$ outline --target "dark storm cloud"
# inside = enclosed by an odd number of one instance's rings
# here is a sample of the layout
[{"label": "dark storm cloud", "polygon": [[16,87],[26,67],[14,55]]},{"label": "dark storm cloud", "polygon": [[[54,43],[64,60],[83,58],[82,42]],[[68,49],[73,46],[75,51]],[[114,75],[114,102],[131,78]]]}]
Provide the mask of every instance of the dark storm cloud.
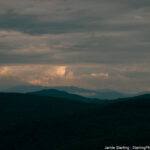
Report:
[{"label": "dark storm cloud", "polygon": [[75,21],[57,22],[40,22],[39,17],[36,15],[22,15],[15,13],[11,11],[8,11],[7,13],[0,15],[0,28],[6,30],[13,30],[23,32],[30,34],[45,34],[49,33],[54,34],[60,33],[73,32],[77,31],[80,29],[84,28],[85,27],[81,24],[79,24]]},{"label": "dark storm cloud", "polygon": [[[134,13],[140,14],[145,15],[146,9],[150,4],[147,0],[141,1],[126,1],[116,0],[112,2],[108,1],[82,1],[84,2],[77,1],[75,4],[71,5],[69,1],[51,1],[55,4],[52,4],[57,8],[50,10],[51,6],[48,1],[40,1],[34,2],[36,1],[31,1],[32,3],[28,6],[29,1],[25,2],[21,2],[27,7],[19,9],[19,5],[20,3],[16,0],[16,4],[18,2],[17,6],[12,7],[6,4],[12,3],[10,1],[6,1],[4,6],[5,12],[0,14],[0,28],[7,30],[14,30],[23,32],[31,34],[61,33],[91,31],[97,31],[95,30],[101,31],[130,30],[143,29],[143,27],[148,27],[149,24],[145,24],[142,19],[142,21],[137,21]],[[45,4],[48,3],[47,7],[43,7],[47,5]],[[62,8],[60,6],[63,2]],[[42,4],[43,3],[46,5],[42,6]],[[21,4],[20,8],[23,7]],[[39,7],[39,12],[37,10]],[[43,10],[40,9],[44,9],[44,15]],[[41,7],[39,6],[41,3]],[[29,9],[28,7],[32,7]],[[134,15],[133,17],[132,19],[132,15]],[[2,5],[3,7],[3,2]]]},{"label": "dark storm cloud", "polygon": [[[39,34],[60,34],[65,33],[80,32],[93,31],[91,32],[102,31],[116,31],[133,30],[140,29],[144,26],[141,26],[141,24],[135,24],[137,25],[132,24],[130,25],[125,23],[123,24],[118,24],[116,27],[116,24],[107,23],[103,22],[103,18],[98,17],[94,16],[82,16],[82,12],[78,14],[79,15],[74,18],[73,18],[66,20],[60,20],[54,21],[56,20],[51,20],[51,16],[49,16],[49,20],[45,20],[41,21],[42,16],[40,16],[33,14],[17,14],[17,13],[13,11],[9,11],[5,13],[0,15],[0,29],[3,30],[12,30],[26,33],[34,35]],[[100,20],[100,22],[98,23],[91,23],[95,21],[96,20]]]}]

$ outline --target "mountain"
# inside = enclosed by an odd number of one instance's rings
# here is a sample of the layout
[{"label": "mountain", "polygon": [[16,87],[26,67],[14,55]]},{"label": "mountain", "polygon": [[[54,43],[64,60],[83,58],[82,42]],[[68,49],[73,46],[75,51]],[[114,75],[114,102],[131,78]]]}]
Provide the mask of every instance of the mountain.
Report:
[{"label": "mountain", "polygon": [[80,88],[72,86],[68,86],[70,87],[54,87],[52,88],[64,91],[71,93],[80,95],[92,98],[105,99],[114,99],[128,97],[131,95],[127,94],[126,94],[111,90],[92,90]]},{"label": "mountain", "polygon": [[65,91],[71,93],[89,93],[94,91],[95,90],[90,90],[76,87],[72,86],[49,86],[51,87],[46,86],[30,85],[19,85],[17,86],[11,87],[7,89],[3,89],[2,91],[7,92],[11,92],[24,93],[37,91],[45,89],[55,89]]},{"label": "mountain", "polygon": [[62,91],[54,89],[45,89],[43,90],[34,92],[30,92],[27,94],[39,95],[44,96],[48,96],[60,98],[69,99],[76,100],[87,101],[88,98],[83,97],[78,95],[72,94]]},{"label": "mountain", "polygon": [[35,149],[38,150],[42,149],[47,150],[92,150],[90,149],[99,150],[104,149],[105,146],[124,146],[122,145],[129,146],[138,145],[142,146],[149,145],[150,133],[150,94],[133,97],[115,100],[111,103],[95,104],[91,104],[83,102],[70,99],[64,99],[47,96],[36,95],[28,94],[6,93],[0,93],[0,149],[5,150],[31,150]]},{"label": "mountain", "polygon": [[36,85],[37,86],[31,85],[20,85],[12,87],[6,89],[0,90],[3,92],[19,93],[25,93],[30,92],[37,91],[45,89],[47,89],[47,87],[40,86]]},{"label": "mountain", "polygon": [[[69,113],[72,112],[80,110],[80,106],[82,110],[84,106],[85,107],[92,106],[95,104],[89,104],[78,100],[61,98],[46,96],[35,95],[29,94],[11,93],[0,93],[0,106],[1,116],[5,113],[7,114],[10,110],[10,112],[12,111],[11,115],[12,117],[14,112],[17,116],[15,117],[17,117],[23,113],[26,113],[30,115],[33,113],[38,117],[40,115],[44,114],[43,116],[47,115],[54,116],[58,114],[61,115],[64,113],[69,112]],[[38,113],[42,112],[41,113],[41,114]],[[3,114],[2,112],[3,110]]]},{"label": "mountain", "polygon": [[92,90],[80,88],[72,86],[61,86],[47,87],[39,86],[27,85],[23,85],[21,86],[17,86],[2,90],[2,91],[7,92],[11,92],[24,93],[38,91],[46,89],[55,89],[67,92],[73,94],[75,94],[91,98],[106,99],[114,99],[127,97],[132,96],[136,96],[134,95],[126,94],[111,90]]},{"label": "mountain", "polygon": [[78,101],[82,101],[88,103],[105,103],[110,101],[108,101],[99,99],[91,98],[87,98],[79,95],[67,93],[67,92],[62,91],[54,89],[47,89],[43,90],[34,92],[29,92],[28,94],[36,95],[47,96],[57,98],[69,99]]}]

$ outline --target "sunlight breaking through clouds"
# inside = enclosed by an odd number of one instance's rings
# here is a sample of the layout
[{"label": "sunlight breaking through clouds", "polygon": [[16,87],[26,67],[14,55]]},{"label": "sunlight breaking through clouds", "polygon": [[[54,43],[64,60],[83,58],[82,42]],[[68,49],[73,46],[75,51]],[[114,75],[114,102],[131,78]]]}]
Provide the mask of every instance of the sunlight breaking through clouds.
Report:
[{"label": "sunlight breaking through clouds", "polygon": [[73,75],[76,73],[66,66],[62,66],[44,65],[39,64],[34,65],[30,64],[32,65],[19,65],[1,66],[0,69],[0,78],[13,78],[21,81],[27,84],[40,85],[44,86],[59,85],[72,84],[75,82],[80,81],[84,79],[97,78],[104,79],[108,79],[108,73],[90,73],[84,74],[86,73],[81,73],[77,75]]}]

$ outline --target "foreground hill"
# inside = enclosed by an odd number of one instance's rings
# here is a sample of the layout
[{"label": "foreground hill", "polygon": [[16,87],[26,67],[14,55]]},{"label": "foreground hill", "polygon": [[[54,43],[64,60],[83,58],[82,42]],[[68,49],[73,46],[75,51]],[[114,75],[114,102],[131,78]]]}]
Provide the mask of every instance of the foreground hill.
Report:
[{"label": "foreground hill", "polygon": [[6,117],[15,117],[18,119],[17,117],[19,117],[19,119],[23,119],[20,117],[27,117],[25,116],[32,117],[33,114],[35,116],[33,117],[46,116],[50,116],[55,117],[59,115],[63,115],[67,113],[68,114],[76,112],[80,110],[84,110],[84,108],[87,109],[88,107],[95,106],[81,101],[72,99],[68,99],[53,97],[36,95],[28,94],[9,93],[0,93],[0,112],[1,117],[5,115],[9,115]]},{"label": "foreground hill", "polygon": [[142,96],[125,99],[118,100],[113,103],[99,104],[95,105],[73,100],[48,97],[44,96],[31,95],[23,94],[7,94],[1,93],[0,96],[0,149],[5,150],[50,150],[95,150],[99,150],[104,149],[104,146],[109,145],[145,145],[149,144],[150,140],[150,95],[142,95]]}]

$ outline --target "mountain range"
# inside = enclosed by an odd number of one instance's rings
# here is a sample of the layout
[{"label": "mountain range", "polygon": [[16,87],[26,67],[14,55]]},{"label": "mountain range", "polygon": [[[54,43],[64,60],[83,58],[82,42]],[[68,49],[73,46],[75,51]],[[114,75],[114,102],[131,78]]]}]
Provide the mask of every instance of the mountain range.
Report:
[{"label": "mountain range", "polygon": [[106,99],[113,100],[111,99],[123,98],[128,97],[135,96],[148,93],[150,92],[145,92],[134,94],[121,93],[121,92],[110,90],[95,90],[85,89],[77,87],[71,86],[56,86],[46,87],[42,86],[26,85],[19,85],[21,86],[17,86],[2,90],[2,91],[7,92],[12,92],[23,93],[32,92],[48,89],[55,89],[67,92],[73,94],[81,95],[82,96],[91,98]]},{"label": "mountain range", "polygon": [[[112,145],[115,146],[121,145],[120,146],[126,145],[127,146],[140,145],[140,146],[149,144],[150,134],[150,94],[127,98],[124,98],[111,101],[105,100],[101,103],[88,103],[80,98],[70,94],[69,97],[65,97],[67,93],[62,93],[57,90],[42,90],[42,91],[26,93],[27,94],[19,93],[0,93],[0,149],[5,150],[34,150],[32,149],[41,150],[41,149],[48,150],[92,150],[90,149],[98,150],[102,150],[106,146]],[[54,95],[50,95],[51,91]],[[86,98],[83,97],[85,101]]]}]

